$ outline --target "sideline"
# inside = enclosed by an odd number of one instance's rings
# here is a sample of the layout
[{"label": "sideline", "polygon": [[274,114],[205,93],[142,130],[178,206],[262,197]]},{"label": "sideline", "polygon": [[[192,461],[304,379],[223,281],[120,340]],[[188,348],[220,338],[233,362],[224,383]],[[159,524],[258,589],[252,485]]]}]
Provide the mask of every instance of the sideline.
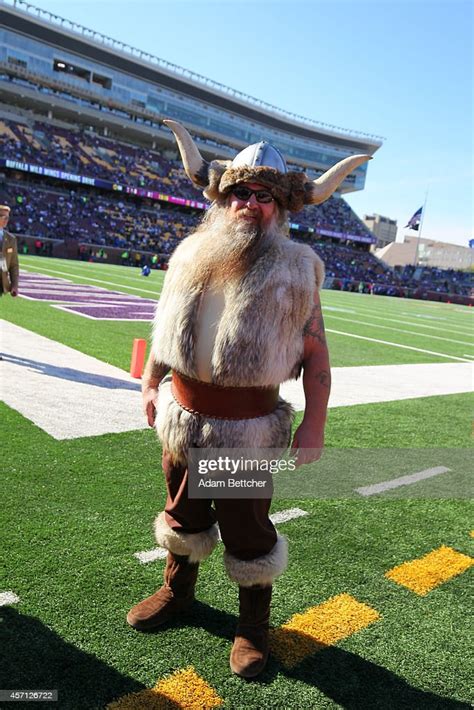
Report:
[{"label": "sideline", "polygon": [[335,334],[364,340],[390,346],[414,351],[437,356],[445,359],[466,362],[471,362],[471,360],[465,358],[429,350],[392,342],[360,335],[332,329],[326,327],[326,332]]},{"label": "sideline", "polygon": [[[127,372],[67,346],[6,321],[1,321],[3,360],[0,364],[3,379],[10,383],[3,391],[4,402],[58,440],[137,430],[147,428],[141,409],[140,381],[131,378]],[[333,384],[329,406],[337,407],[468,392],[472,391],[472,361],[463,363],[436,363],[332,368]],[[281,395],[298,411],[304,410],[305,398],[301,379],[282,384]]]}]

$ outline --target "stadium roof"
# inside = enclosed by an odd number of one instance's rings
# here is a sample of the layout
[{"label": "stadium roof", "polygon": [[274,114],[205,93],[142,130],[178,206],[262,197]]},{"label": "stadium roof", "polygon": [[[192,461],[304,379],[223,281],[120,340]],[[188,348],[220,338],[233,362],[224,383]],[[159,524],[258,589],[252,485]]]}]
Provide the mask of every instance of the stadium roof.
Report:
[{"label": "stadium roof", "polygon": [[1,24],[10,29],[78,54],[87,56],[93,60],[185,94],[281,130],[307,138],[346,148],[372,153],[380,147],[385,138],[371,134],[357,132],[323,123],[284,110],[207,78],[197,73],[174,64],[37,7],[22,0],[2,0],[3,7],[0,11]]}]

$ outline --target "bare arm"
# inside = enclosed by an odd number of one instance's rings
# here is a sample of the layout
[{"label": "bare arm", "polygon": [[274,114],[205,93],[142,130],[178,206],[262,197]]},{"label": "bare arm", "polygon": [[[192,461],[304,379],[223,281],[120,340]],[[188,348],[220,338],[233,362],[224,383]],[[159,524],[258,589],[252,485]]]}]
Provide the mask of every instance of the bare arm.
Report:
[{"label": "bare arm", "polygon": [[142,379],[142,393],[143,409],[148,421],[149,426],[153,428],[156,414],[156,401],[158,394],[158,387],[160,382],[170,369],[167,365],[156,362],[153,353],[151,353],[145,367]]},{"label": "bare arm", "polygon": [[303,421],[296,431],[292,446],[293,449],[299,449],[298,464],[308,463],[320,458],[324,442],[324,430],[331,385],[331,379],[330,366],[319,293],[316,291],[314,295],[312,312],[304,331],[303,382],[306,403]]}]

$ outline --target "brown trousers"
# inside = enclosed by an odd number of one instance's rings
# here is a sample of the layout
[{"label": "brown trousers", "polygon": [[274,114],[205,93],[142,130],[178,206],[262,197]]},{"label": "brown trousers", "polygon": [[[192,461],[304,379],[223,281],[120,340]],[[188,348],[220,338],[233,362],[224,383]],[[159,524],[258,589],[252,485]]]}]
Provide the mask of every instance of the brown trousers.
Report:
[{"label": "brown trousers", "polygon": [[222,540],[228,553],[242,560],[251,560],[269,553],[277,542],[276,531],[268,515],[272,499],[215,499],[213,508],[211,499],[189,499],[188,494],[188,471],[186,466],[173,463],[165,450],[162,460],[168,494],[165,509],[165,518],[168,525],[176,531],[191,534],[207,530],[217,521],[219,525]]}]

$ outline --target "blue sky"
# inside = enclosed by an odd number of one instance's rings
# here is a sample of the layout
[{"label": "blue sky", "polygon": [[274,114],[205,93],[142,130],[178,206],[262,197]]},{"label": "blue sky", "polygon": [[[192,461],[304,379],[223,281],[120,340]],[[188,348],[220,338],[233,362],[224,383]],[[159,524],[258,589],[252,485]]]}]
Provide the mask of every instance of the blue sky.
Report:
[{"label": "blue sky", "polygon": [[127,0],[67,1],[33,0],[35,5],[278,106],[325,123],[383,136],[386,140],[369,165],[365,190],[346,198],[358,215],[375,212],[398,220],[400,241],[409,218],[422,204],[429,190],[422,236],[467,245],[472,235],[472,7],[471,0],[306,0],[225,0],[203,1]]}]

